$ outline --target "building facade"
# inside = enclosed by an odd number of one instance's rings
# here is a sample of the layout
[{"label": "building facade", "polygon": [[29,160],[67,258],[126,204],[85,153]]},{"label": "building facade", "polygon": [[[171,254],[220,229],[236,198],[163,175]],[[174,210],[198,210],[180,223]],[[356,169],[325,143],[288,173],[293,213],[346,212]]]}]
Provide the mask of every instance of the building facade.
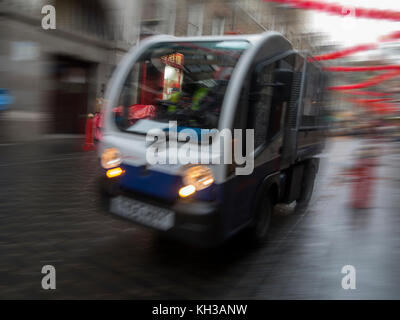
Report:
[{"label": "building facade", "polygon": [[[310,44],[303,40],[301,32],[305,16],[303,12],[257,0],[113,0],[2,0],[0,4],[0,87],[9,90],[15,102],[6,110],[0,111],[0,142],[19,141],[40,138],[47,134],[83,134],[87,113],[97,111],[96,99],[103,97],[107,83],[116,65],[130,47],[149,35],[165,33],[180,36],[238,34],[258,33],[270,30],[282,32],[298,49],[307,49]],[[56,30],[46,30],[42,29],[43,6],[51,4],[56,8]]]},{"label": "building facade", "polygon": [[[95,111],[97,97],[101,97],[114,66],[120,59],[129,47],[138,40],[138,32],[137,1],[65,0],[12,0],[0,2],[0,88],[6,88],[13,97],[14,103],[0,114],[0,141],[17,141],[42,138],[44,134],[83,134],[87,113]],[[56,8],[56,30],[43,30],[42,25],[43,16],[42,7],[49,4]]]}]

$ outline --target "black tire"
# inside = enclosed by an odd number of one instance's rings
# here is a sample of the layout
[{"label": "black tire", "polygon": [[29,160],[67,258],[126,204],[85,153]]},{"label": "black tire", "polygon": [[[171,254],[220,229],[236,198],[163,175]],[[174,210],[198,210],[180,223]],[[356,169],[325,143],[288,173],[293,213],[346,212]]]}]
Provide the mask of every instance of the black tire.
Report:
[{"label": "black tire", "polygon": [[305,168],[305,170],[303,176],[301,190],[299,199],[297,200],[296,207],[296,211],[302,211],[307,208],[308,205],[311,199],[314,187],[314,184],[316,176],[316,169],[314,165],[310,165]]},{"label": "black tire", "polygon": [[266,195],[266,196],[259,200],[258,204],[256,207],[255,213],[254,220],[250,228],[250,241],[252,245],[258,246],[262,244],[266,241],[272,217],[273,209],[273,202],[270,195]]}]

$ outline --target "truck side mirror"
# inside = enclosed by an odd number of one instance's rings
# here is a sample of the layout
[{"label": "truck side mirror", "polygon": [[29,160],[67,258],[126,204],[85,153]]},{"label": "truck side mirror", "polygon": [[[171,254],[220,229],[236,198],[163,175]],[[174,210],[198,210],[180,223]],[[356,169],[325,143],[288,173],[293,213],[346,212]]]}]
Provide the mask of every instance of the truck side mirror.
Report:
[{"label": "truck side mirror", "polygon": [[271,87],[275,88],[275,92],[276,96],[281,101],[287,101],[290,99],[292,83],[293,79],[293,71],[289,69],[275,69],[272,74],[267,72],[261,67],[256,69],[257,77],[257,85],[259,88],[266,87]]},{"label": "truck side mirror", "polygon": [[278,69],[274,71],[274,82],[277,87],[278,93],[279,91],[279,96],[280,100],[284,101],[288,101],[290,99],[292,83],[293,79],[293,71],[288,69]]}]

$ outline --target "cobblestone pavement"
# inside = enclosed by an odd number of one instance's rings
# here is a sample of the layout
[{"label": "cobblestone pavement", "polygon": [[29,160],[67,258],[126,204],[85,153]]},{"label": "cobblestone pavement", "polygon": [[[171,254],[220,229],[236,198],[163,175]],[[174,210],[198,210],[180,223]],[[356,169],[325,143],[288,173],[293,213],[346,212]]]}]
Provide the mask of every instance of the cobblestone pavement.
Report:
[{"label": "cobblestone pavement", "polygon": [[[287,207],[279,208],[276,213],[268,243],[263,248],[250,250],[244,244],[240,235],[220,249],[208,250],[195,249],[171,242],[165,242],[149,231],[122,220],[116,219],[101,210],[96,191],[97,160],[94,152],[81,153],[75,141],[0,146],[0,298],[33,298],[38,299],[87,298],[172,299],[272,298],[276,299],[321,298],[400,298],[400,263],[399,156],[393,150],[394,146],[390,143],[383,145],[373,208],[362,212],[353,212],[348,208],[349,186],[340,177],[341,170],[351,164],[352,153],[360,142],[354,139],[335,139],[329,143],[323,159],[313,198],[308,210],[302,214],[295,214]],[[357,290],[341,290],[341,267],[348,264],[355,265],[357,272]],[[55,265],[57,272],[57,289],[46,291],[41,288],[41,267],[47,264]]]}]

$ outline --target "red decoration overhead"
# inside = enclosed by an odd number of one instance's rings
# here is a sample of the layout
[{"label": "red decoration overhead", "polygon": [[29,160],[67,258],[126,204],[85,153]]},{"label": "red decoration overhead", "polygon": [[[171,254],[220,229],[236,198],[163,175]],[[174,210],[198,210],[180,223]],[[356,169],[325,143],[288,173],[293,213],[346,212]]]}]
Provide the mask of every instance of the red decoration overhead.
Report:
[{"label": "red decoration overhead", "polygon": [[[325,60],[329,60],[341,58],[360,52],[365,51],[372,50],[378,48],[379,44],[380,43],[371,43],[367,44],[363,44],[359,45],[353,47],[338,51],[313,57],[310,59],[320,60],[318,61]],[[379,42],[385,42],[394,41],[400,39],[400,31],[396,31],[396,32],[391,33],[380,38]]]},{"label": "red decoration overhead", "polygon": [[359,89],[368,87],[373,86],[390,79],[396,77],[400,75],[400,70],[395,70],[397,71],[392,71],[386,72],[377,76],[375,76],[364,82],[356,84],[339,86],[328,87],[327,89],[330,90],[338,91],[347,90]]},{"label": "red decoration overhead", "polygon": [[336,72],[359,72],[374,71],[395,70],[400,70],[400,65],[384,65],[380,66],[360,66],[352,67],[348,66],[328,67],[324,67],[323,69],[327,71]]},{"label": "red decoration overhead", "polygon": [[363,103],[378,102],[390,101],[393,99],[389,98],[378,98],[376,99],[350,99],[350,100],[359,102]]},{"label": "red decoration overhead", "polygon": [[355,95],[359,95],[372,96],[379,97],[392,95],[392,93],[383,92],[365,91],[348,91],[344,93]]},{"label": "red decoration overhead", "polygon": [[353,47],[338,51],[313,57],[314,60],[322,61],[323,60],[329,60],[341,58],[360,52],[375,49],[379,46],[378,45],[374,43],[370,43],[372,44],[366,44],[358,45]]},{"label": "red decoration overhead", "polygon": [[352,102],[367,108],[372,111],[376,113],[382,114],[389,113],[397,111],[397,108],[392,105],[393,104],[388,103],[370,102],[362,101],[359,99],[348,99],[348,101]]},{"label": "red decoration overhead", "polygon": [[[295,8],[315,10],[343,16],[347,16],[348,14],[349,7],[344,5],[327,3],[320,1],[298,0],[263,0],[267,2],[274,2],[287,4]],[[383,10],[360,8],[354,8],[354,13],[355,17],[363,18],[382,19],[386,19],[396,21],[400,21],[400,12],[387,10]],[[329,60],[341,58],[360,52],[375,49],[379,46],[375,43],[371,43],[369,44],[363,44],[339,51],[334,52],[313,57],[312,59],[321,61],[324,60]],[[400,31],[396,31],[392,33],[384,36],[379,41],[385,42],[400,39]]]},{"label": "red decoration overhead", "polygon": [[[288,5],[294,8],[309,10],[314,10],[344,17],[349,16],[359,18],[378,19],[383,20],[400,21],[400,12],[391,10],[384,10],[361,8],[356,8],[335,3],[328,3],[316,0],[263,0],[266,2],[274,2]],[[356,84],[329,87],[328,90],[342,91],[353,95],[379,97],[383,97],[391,95],[393,93],[368,91],[355,91],[355,89],[360,89],[374,86],[400,75],[400,65],[387,65],[385,66],[363,66],[349,67],[345,66],[331,67],[325,67],[324,70],[334,72],[356,72],[379,71],[388,71],[371,78],[366,81]],[[394,41],[400,39],[400,30],[380,38],[378,43],[363,44],[342,50],[309,58],[315,60],[321,61],[342,58],[359,52],[376,49],[380,42]],[[373,99],[345,99],[369,109],[371,111],[381,114],[398,111],[394,104],[389,102],[391,98],[377,98]]]},{"label": "red decoration overhead", "polygon": [[[308,10],[314,10],[331,14],[342,16],[347,16],[348,14],[349,6],[345,6],[340,4],[328,3],[320,1],[298,0],[263,0],[269,2],[273,2],[278,3],[287,4],[295,8],[303,9]],[[364,8],[354,8],[354,17],[359,18],[379,19],[383,20],[400,21],[400,12],[389,10],[370,9]]]},{"label": "red decoration overhead", "polygon": [[381,37],[380,40],[380,41],[384,42],[397,40],[400,39],[400,31],[396,31],[392,33]]}]

